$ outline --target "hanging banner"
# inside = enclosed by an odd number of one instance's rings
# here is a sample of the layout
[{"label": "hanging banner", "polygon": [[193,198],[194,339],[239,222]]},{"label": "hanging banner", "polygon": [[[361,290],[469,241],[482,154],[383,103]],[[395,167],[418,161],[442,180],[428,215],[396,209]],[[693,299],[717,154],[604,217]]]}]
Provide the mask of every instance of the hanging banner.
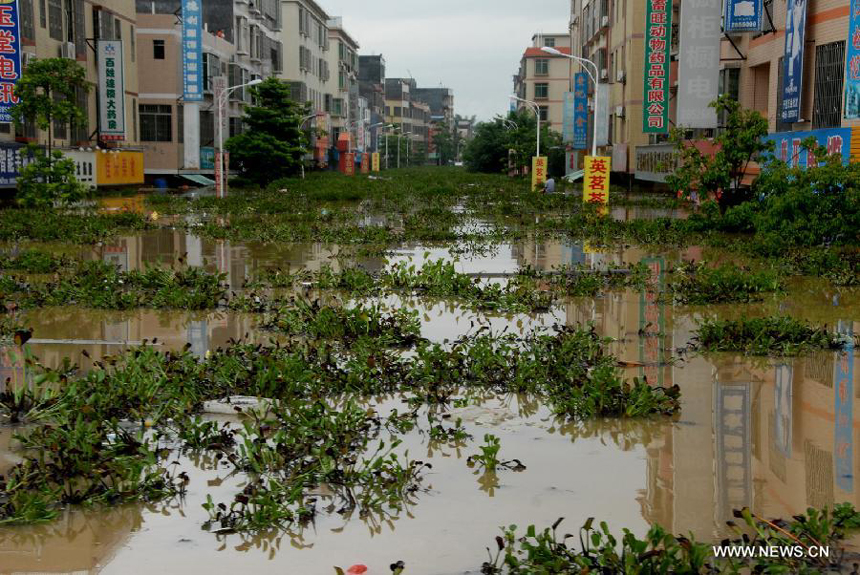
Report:
[{"label": "hanging banner", "polygon": [[118,40],[114,41],[98,40],[99,102],[99,136],[101,140],[125,140],[124,84],[124,64],[122,42]]},{"label": "hanging banner", "polygon": [[371,154],[371,171],[376,172],[380,172],[380,155],[377,151]]},{"label": "hanging banner", "polygon": [[203,101],[202,68],[202,11],[201,0],[182,0],[182,44],[183,84],[183,97],[185,101]]},{"label": "hanging banner", "polygon": [[[727,34],[736,34],[761,31],[763,22],[763,0],[725,0],[724,25],[724,32]],[[683,38],[683,29],[681,32]]]},{"label": "hanging banner", "polygon": [[609,144],[609,84],[601,84],[597,93],[595,109],[596,136],[597,140],[597,146],[605,146]]},{"label": "hanging banner", "polygon": [[699,0],[695,2],[682,2],[680,9],[680,22],[678,62],[677,125],[689,128],[717,128],[716,110],[709,105],[719,96],[720,50],[722,36],[721,25],[721,0]]},{"label": "hanging banner", "polygon": [[807,4],[807,0],[787,0],[787,13],[786,18],[783,79],[782,92],[782,108],[780,112],[781,122],[786,123],[795,123],[800,121],[801,114],[802,87]]},{"label": "hanging banner", "polygon": [[588,111],[588,103],[587,99],[588,85],[588,75],[584,72],[579,72],[574,75],[574,84],[575,88],[574,95],[574,122],[573,149],[587,149]]},{"label": "hanging banner", "polygon": [[547,178],[547,157],[532,157],[532,178],[531,182],[533,191],[546,182]]},{"label": "hanging banner", "polygon": [[13,119],[10,114],[10,108],[19,102],[18,98],[14,94],[15,85],[22,72],[18,2],[4,2],[0,7],[0,60],[0,123],[12,123]]},{"label": "hanging banner", "polygon": [[836,352],[834,381],[835,387],[835,418],[834,445],[836,476],[836,485],[845,492],[853,492],[853,413],[854,391],[853,387],[854,371],[854,351],[852,325],[852,321],[838,321],[837,332],[844,335],[846,341],[850,342],[842,352]]},{"label": "hanging banner", "polygon": [[851,0],[849,19],[849,28],[846,55],[845,90],[844,99],[845,103],[843,116],[847,119],[860,119],[860,0]]},{"label": "hanging banner", "polygon": [[611,163],[611,157],[606,157],[586,156],[584,166],[583,193],[583,202],[588,203],[597,203],[602,204],[601,213],[606,214],[608,210]]},{"label": "hanging banner", "polygon": [[671,35],[672,0],[646,0],[646,25],[645,40],[643,133],[667,133],[669,121],[668,114]]},{"label": "hanging banner", "polygon": [[574,141],[575,111],[575,99],[574,92],[565,92],[563,96],[563,111],[562,138],[564,143],[571,143]]}]

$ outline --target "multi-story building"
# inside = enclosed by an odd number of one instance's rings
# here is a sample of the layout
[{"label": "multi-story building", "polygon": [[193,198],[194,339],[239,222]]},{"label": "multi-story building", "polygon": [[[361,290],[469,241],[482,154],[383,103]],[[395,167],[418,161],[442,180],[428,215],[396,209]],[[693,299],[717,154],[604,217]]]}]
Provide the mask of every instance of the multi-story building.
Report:
[{"label": "multi-story building", "polygon": [[453,90],[444,87],[432,88],[426,88],[416,87],[413,92],[413,97],[417,100],[421,101],[429,105],[431,113],[432,120],[437,123],[453,127],[454,117],[454,97]]},{"label": "multi-story building", "polygon": [[379,140],[383,131],[381,125],[384,121],[385,111],[385,60],[382,55],[359,55],[359,95],[367,100],[370,114],[369,121],[374,128],[370,130],[369,149],[374,150],[379,150]]},{"label": "multi-story building", "polygon": [[[185,163],[185,105],[183,101],[183,82],[181,70],[181,22],[171,13],[140,12],[137,16],[137,57],[140,73],[140,94],[139,119],[146,174],[151,178],[163,178],[173,176],[193,176],[214,173],[215,150],[218,145],[216,109],[214,99],[214,86],[220,76],[226,84],[231,63],[235,58],[235,46],[228,41],[225,34],[204,29],[202,39],[202,63],[204,100],[199,104],[199,135],[195,148],[200,162],[195,168]],[[234,101],[229,104],[228,120],[224,118],[223,141],[241,130],[241,102]]]},{"label": "multi-story building", "polygon": [[327,54],[331,76],[328,90],[330,97],[326,109],[332,115],[331,130],[332,142],[337,142],[341,134],[348,134],[351,142],[350,147],[355,145],[357,131],[362,120],[358,117],[358,99],[359,95],[358,78],[359,61],[358,56],[359,45],[343,27],[342,17],[329,19],[328,23],[330,48]]},{"label": "multi-story building", "polygon": [[[164,74],[168,69],[172,78],[180,68],[179,44],[182,0],[136,0],[137,13],[142,17],[167,16],[157,20],[147,19],[157,27],[145,29],[145,43],[139,50],[149,68],[144,80],[147,84],[141,120],[160,127],[156,134],[147,133],[147,138],[153,138],[150,153],[155,158],[162,156],[150,170],[151,174],[213,172],[214,165],[210,168],[207,150],[216,146],[216,110],[211,98],[213,78],[223,77],[227,87],[241,86],[253,80],[279,75],[283,67],[283,51],[279,36],[281,13],[278,0],[259,0],[250,4],[242,0],[203,3],[203,61],[204,91],[208,93],[202,102],[185,102],[178,83],[174,85],[176,92],[164,91],[171,82]],[[230,92],[223,130],[225,139],[242,131],[241,111],[243,104],[250,102],[250,93],[245,87]],[[173,152],[178,149],[183,154],[180,163],[173,159]],[[175,113],[177,130],[167,127],[173,125]],[[167,146],[168,141],[182,146]]]},{"label": "multi-story building", "polygon": [[310,119],[306,125],[320,131],[324,134],[313,138],[314,157],[317,162],[323,162],[327,159],[330,125],[328,112],[326,108],[332,75],[329,58],[330,45],[328,23],[330,17],[318,3],[313,0],[281,0],[282,26],[280,36],[284,51],[284,65],[279,77],[291,82],[293,87],[293,97],[296,101],[305,102],[310,106],[310,113],[317,113],[316,118]]},{"label": "multi-story building", "polygon": [[[81,0],[74,1],[46,0],[42,1],[20,0],[18,4],[23,68],[35,59],[56,58],[60,57],[74,60],[85,69],[87,82],[95,89],[77,92],[77,105],[86,113],[86,125],[72,125],[54,121],[50,134],[52,147],[61,149],[78,163],[79,178],[92,185],[109,185],[123,183],[137,183],[137,177],[130,177],[129,165],[135,166],[133,173],[141,173],[142,159],[136,150],[139,140],[137,117],[138,97],[138,66],[135,47],[135,10],[133,0],[105,0],[97,5]],[[99,119],[99,99],[120,88],[100,86],[97,49],[100,41],[119,42],[123,56],[115,64],[122,76],[122,87],[110,101],[116,108],[107,127],[105,118]],[[14,142],[47,145],[49,133],[28,122],[18,129],[11,123],[0,123],[0,140],[8,150],[14,149]],[[123,163],[125,173],[120,179],[110,176],[113,162]],[[94,154],[95,147],[112,150],[112,154]],[[4,176],[13,173],[12,169],[4,171]]]},{"label": "multi-story building", "polygon": [[[523,54],[518,72],[514,77],[514,94],[522,99],[535,102],[539,108],[541,121],[547,123],[550,129],[561,132],[563,121],[563,94],[571,90],[571,61],[567,57],[550,54],[541,49],[545,46],[553,47],[564,54],[571,54],[571,39],[568,33],[558,34],[535,34],[532,39],[532,44]],[[529,109],[528,105],[518,101],[516,105],[518,109]]]}]

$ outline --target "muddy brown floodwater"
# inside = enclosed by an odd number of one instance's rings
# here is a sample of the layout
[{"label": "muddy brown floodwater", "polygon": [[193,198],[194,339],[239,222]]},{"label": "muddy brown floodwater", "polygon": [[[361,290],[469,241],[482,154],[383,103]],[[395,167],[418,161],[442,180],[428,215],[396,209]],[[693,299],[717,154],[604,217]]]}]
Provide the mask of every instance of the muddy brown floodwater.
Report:
[{"label": "muddy brown floodwater", "polygon": [[[404,437],[410,456],[433,464],[423,486],[404,511],[393,516],[347,517],[320,514],[312,526],[254,536],[217,536],[200,529],[208,514],[200,507],[208,493],[217,501],[231,499],[239,481],[205,459],[179,458],[192,479],[185,501],[98,510],[72,510],[47,526],[0,528],[0,573],[225,573],[330,574],[334,565],[367,564],[371,575],[386,574],[390,563],[403,559],[409,575],[476,573],[501,525],[547,525],[565,516],[564,530],[574,532],[591,515],[608,522],[616,533],[625,526],[642,535],[651,523],[707,541],[722,537],[733,509],[748,506],[759,515],[787,517],[807,509],[847,501],[860,506],[859,457],[852,448],[860,441],[860,414],[853,408],[860,393],[854,350],[811,354],[791,359],[753,359],[723,354],[703,356],[678,353],[688,344],[700,318],[788,313],[848,333],[860,330],[860,301],[857,292],[835,291],[815,279],[793,281],[789,293],[757,304],[698,307],[677,306],[657,296],[670,266],[683,259],[720,259],[724,255],[697,248],[657,253],[635,248],[605,252],[580,244],[530,241],[499,246],[493,254],[472,258],[461,256],[457,265],[462,272],[511,272],[528,265],[542,270],[569,263],[601,268],[643,261],[653,273],[647,290],[612,292],[596,298],[574,298],[541,315],[486,316],[449,302],[386,298],[388,305],[419,309],[423,335],[438,342],[472,332],[481,323],[521,331],[547,329],[555,323],[594,323],[600,333],[613,338],[612,351],[628,364],[627,375],[682,388],[682,412],[676,419],[562,421],[530,398],[487,396],[481,404],[452,410],[476,440],[461,446],[434,446],[416,432]],[[26,385],[32,376],[23,359],[27,354],[50,366],[69,356],[85,370],[93,361],[155,336],[165,348],[180,349],[187,341],[200,356],[234,338],[267,339],[253,315],[228,312],[186,313],[153,311],[109,312],[62,308],[27,311],[21,320],[35,328],[35,343],[0,350],[0,379]],[[226,272],[231,288],[240,289],[246,277],[266,266],[318,269],[340,251],[337,246],[314,244],[267,246],[203,240],[177,230],[163,230],[119,239],[81,254],[86,258],[110,260],[129,270],[187,255],[188,263]],[[522,472],[477,473],[465,463],[487,431],[501,438],[501,458],[519,458],[528,468]],[[446,248],[417,246],[398,249],[388,262],[404,259],[451,257]],[[0,428],[0,474],[17,460],[10,447],[12,428]],[[381,410],[403,406],[399,397],[369,399]],[[387,265],[383,257],[350,261],[374,270]]]}]

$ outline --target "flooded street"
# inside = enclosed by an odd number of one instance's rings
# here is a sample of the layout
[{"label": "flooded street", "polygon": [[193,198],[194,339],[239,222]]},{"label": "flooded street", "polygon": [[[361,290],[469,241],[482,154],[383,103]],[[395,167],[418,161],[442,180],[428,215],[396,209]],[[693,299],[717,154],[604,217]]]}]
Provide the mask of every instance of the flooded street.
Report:
[{"label": "flooded street", "polygon": [[[695,354],[685,350],[701,317],[731,318],[786,313],[851,334],[860,330],[860,301],[857,292],[828,290],[816,279],[793,280],[786,295],[768,296],[763,303],[702,306],[676,306],[664,291],[668,269],[684,260],[719,260],[721,253],[696,247],[658,253],[634,247],[604,252],[587,244],[554,240],[500,244],[492,255],[452,256],[445,247],[404,246],[383,257],[335,259],[341,248],[326,244],[260,245],[206,240],[179,230],[162,229],[118,239],[94,248],[53,247],[79,257],[116,263],[125,272],[179,261],[225,274],[230,288],[238,291],[259,271],[267,268],[320,270],[323,266],[360,266],[375,272],[399,262],[455,258],[458,271],[502,281],[498,276],[531,267],[542,271],[575,264],[599,270],[644,263],[651,273],[646,289],[608,292],[597,297],[571,298],[541,314],[487,314],[452,301],[399,297],[383,298],[388,307],[418,310],[422,335],[438,343],[473,334],[481,326],[524,333],[549,329],[555,324],[593,324],[625,367],[626,377],[647,377],[648,383],[681,387],[681,412],[675,417],[638,420],[596,419],[574,422],[558,417],[539,401],[521,396],[487,394],[471,405],[450,407],[451,422],[459,418],[475,440],[461,445],[435,444],[415,430],[402,436],[410,457],[432,463],[420,490],[411,495],[405,510],[391,515],[318,515],[312,524],[259,535],[214,535],[200,529],[209,516],[202,506],[208,493],[216,500],[228,500],[244,479],[218,467],[208,456],[178,459],[191,478],[185,499],[100,510],[72,510],[46,525],[0,528],[0,573],[331,573],[333,565],[367,564],[371,574],[386,573],[390,563],[403,559],[415,575],[477,573],[476,557],[503,525],[547,525],[564,516],[563,529],[573,533],[590,516],[643,535],[652,524],[705,541],[722,539],[733,510],[746,507],[765,517],[784,517],[841,502],[858,503],[860,459],[852,449],[860,439],[860,411],[853,408],[860,391],[854,351],[818,352],[780,360],[721,354]],[[0,351],[0,380],[15,386],[33,383],[26,356],[54,368],[67,356],[84,371],[96,362],[147,340],[177,351],[187,344],[200,359],[233,340],[268,341],[273,334],[259,328],[260,316],[221,309],[201,312],[145,310],[99,311],[68,307],[19,311],[23,323],[34,328],[33,340],[22,349],[11,344]],[[501,459],[520,459],[527,469],[483,473],[466,465],[485,432],[501,438]],[[14,427],[0,428],[0,474],[18,460],[9,448]],[[367,399],[381,411],[409,409],[398,397]]]}]

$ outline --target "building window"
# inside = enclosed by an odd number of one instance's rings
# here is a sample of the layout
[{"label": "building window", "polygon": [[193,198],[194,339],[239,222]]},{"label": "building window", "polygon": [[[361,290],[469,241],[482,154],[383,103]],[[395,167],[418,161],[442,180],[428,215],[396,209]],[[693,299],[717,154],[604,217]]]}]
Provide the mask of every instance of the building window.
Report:
[{"label": "building window", "polygon": [[543,39],[544,45],[544,46],[549,47],[554,47],[556,46],[556,42],[554,37],[547,37]]},{"label": "building window", "polygon": [[200,111],[200,145],[205,147],[214,145],[215,137],[215,115],[213,111]]},{"label": "building window", "polygon": [[541,122],[548,122],[549,118],[549,110],[548,106],[539,106],[539,114]]},{"label": "building window", "polygon": [[132,122],[133,126],[132,135],[132,141],[137,141],[138,135],[138,104],[136,99],[132,97]]},{"label": "building window", "polygon": [[753,39],[768,33],[775,32],[775,29],[772,23],[773,21],[772,17],[773,13],[773,0],[764,0],[763,5],[764,13],[762,19],[762,31],[753,35]]},{"label": "building window", "polygon": [[541,76],[545,76],[549,74],[549,59],[535,59],[535,75]]},{"label": "building window", "polygon": [[130,39],[131,43],[131,61],[135,63],[136,55],[136,37],[135,26],[131,25]]},{"label": "building window", "polygon": [[48,0],[48,10],[49,32],[50,38],[60,41],[63,41],[63,9],[60,0]]},{"label": "building window", "polygon": [[44,29],[47,27],[47,15],[46,0],[39,0],[39,8],[40,16],[39,14],[40,23],[40,27]]},{"label": "building window", "polygon": [[141,129],[141,141],[150,142],[168,142],[172,141],[172,107],[168,105],[141,104],[139,108]]},{"label": "building window", "polygon": [[165,41],[160,39],[154,39],[153,42],[153,59],[160,60],[165,60]]},{"label": "building window", "polygon": [[534,86],[534,99],[547,99],[549,95],[549,87],[548,83],[536,83]]},{"label": "building window", "polygon": [[816,46],[815,75],[812,125],[813,129],[840,127],[841,121],[845,51],[845,41],[840,41]]}]

